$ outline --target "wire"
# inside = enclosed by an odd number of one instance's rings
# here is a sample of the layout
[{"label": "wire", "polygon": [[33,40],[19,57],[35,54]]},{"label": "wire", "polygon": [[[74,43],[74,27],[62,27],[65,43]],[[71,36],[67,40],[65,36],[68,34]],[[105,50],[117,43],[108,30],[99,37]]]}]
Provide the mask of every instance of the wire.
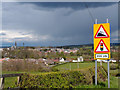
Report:
[{"label": "wire", "polygon": [[88,5],[84,2],[85,6],[88,10],[89,15],[90,15],[94,23],[94,21],[95,20],[92,14],[89,9]]}]

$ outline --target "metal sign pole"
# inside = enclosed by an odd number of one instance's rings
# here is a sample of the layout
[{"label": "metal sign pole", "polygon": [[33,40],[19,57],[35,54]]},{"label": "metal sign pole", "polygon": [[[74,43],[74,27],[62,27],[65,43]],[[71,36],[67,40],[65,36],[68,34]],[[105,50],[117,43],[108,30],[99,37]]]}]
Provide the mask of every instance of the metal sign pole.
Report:
[{"label": "metal sign pole", "polygon": [[[95,85],[97,85],[97,60],[95,60]],[[97,24],[97,18],[95,21],[95,24]]]},{"label": "metal sign pole", "polygon": [[[108,61],[108,88],[110,88],[110,79],[109,68],[109,59]],[[107,24],[108,22],[108,17],[106,20]]]},{"label": "metal sign pole", "polygon": [[95,60],[95,85],[97,85],[97,60]]},{"label": "metal sign pole", "polygon": [[109,72],[109,59],[108,61],[108,88],[110,88],[110,83]]}]

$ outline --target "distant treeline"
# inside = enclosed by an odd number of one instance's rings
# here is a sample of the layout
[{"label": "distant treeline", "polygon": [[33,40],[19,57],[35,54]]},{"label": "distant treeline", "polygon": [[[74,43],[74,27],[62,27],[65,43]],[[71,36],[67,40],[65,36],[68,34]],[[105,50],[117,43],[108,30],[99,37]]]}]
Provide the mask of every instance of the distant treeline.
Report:
[{"label": "distant treeline", "polygon": [[[71,45],[59,46],[54,46],[52,47],[51,45],[51,48],[78,48],[88,46],[93,46],[95,44],[83,44],[81,45]],[[119,46],[120,44],[120,43],[110,43],[111,46]],[[0,46],[0,48],[8,48],[12,46],[8,46],[2,45],[4,46]],[[33,48],[37,46],[25,46],[23,47],[27,47],[30,48],[28,47],[35,49]],[[20,47],[22,46],[17,46]],[[42,45],[42,47],[43,47],[43,46]]]},{"label": "distant treeline", "polygon": [[[71,45],[61,46],[57,46],[57,48],[80,48],[88,46],[92,46],[93,49],[94,44],[84,44],[82,45]],[[110,43],[110,46],[119,46],[120,44],[120,43]]]}]

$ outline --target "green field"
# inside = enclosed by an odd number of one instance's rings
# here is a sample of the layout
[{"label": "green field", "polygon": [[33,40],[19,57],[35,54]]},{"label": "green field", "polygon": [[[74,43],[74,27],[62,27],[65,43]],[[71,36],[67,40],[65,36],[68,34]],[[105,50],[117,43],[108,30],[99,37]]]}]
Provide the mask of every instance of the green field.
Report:
[{"label": "green field", "polygon": [[[94,85],[82,85],[84,86],[79,85],[76,87],[74,88],[108,88],[108,81],[104,82],[103,82],[97,85],[98,86]],[[118,77],[111,76],[110,79],[110,88],[118,88]]]},{"label": "green field", "polygon": [[[95,65],[95,63],[93,62],[87,62],[89,63],[85,62],[87,63],[68,63],[54,66],[53,68],[56,68],[60,70],[61,71],[68,70],[81,69],[85,69],[90,67],[94,67]],[[5,79],[5,88],[10,87],[14,87],[15,84],[17,80],[17,77],[15,77],[9,78],[9,77]],[[111,88],[117,88],[118,86],[118,78],[114,76],[110,76],[110,82],[111,86],[110,84]],[[97,86],[93,85],[89,85],[87,86],[78,86],[75,88],[100,88],[104,86],[99,85]],[[24,72],[16,72],[12,71],[14,72],[3,72],[3,74],[8,74],[11,73],[9,74],[14,73],[26,73]],[[118,70],[110,70],[110,74],[116,73],[114,74],[118,73]],[[107,63],[102,63],[102,64],[106,69],[107,71]],[[29,73],[34,74],[38,74],[42,72],[26,72]],[[104,87],[108,88],[107,87],[107,81],[103,83],[106,85]],[[100,63],[96,64],[99,66],[100,66]]]},{"label": "green field", "polygon": [[[62,64],[54,67],[60,70],[60,71],[67,70],[80,69],[82,69],[90,67],[94,67],[95,66],[94,63],[65,63],[67,64]],[[98,65],[99,65],[99,64],[98,63]]]}]

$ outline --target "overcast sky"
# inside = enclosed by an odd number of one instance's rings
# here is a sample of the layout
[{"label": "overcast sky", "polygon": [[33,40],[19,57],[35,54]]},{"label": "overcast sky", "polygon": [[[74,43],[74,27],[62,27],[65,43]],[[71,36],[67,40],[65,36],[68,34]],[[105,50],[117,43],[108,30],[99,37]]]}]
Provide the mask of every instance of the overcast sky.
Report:
[{"label": "overcast sky", "polygon": [[[88,3],[83,3],[79,2],[74,3],[66,2],[58,2],[56,3],[52,2],[46,3],[48,2],[43,3],[41,2],[31,3],[25,2],[27,3],[5,2],[7,3],[4,2],[2,6],[2,27],[2,31],[0,31],[0,35],[2,36],[3,40],[3,45],[13,45],[16,40],[18,44],[18,45],[22,45],[23,41],[24,42],[26,46],[48,46],[73,45],[88,44],[92,44],[93,42],[93,26],[94,22],[90,15],[90,13],[91,13],[94,19],[98,18],[98,23],[106,23],[106,18],[108,18],[111,26],[111,42],[117,42],[118,40],[118,3],[92,3],[94,2]],[[88,7],[90,9],[87,9],[87,5]]]}]

